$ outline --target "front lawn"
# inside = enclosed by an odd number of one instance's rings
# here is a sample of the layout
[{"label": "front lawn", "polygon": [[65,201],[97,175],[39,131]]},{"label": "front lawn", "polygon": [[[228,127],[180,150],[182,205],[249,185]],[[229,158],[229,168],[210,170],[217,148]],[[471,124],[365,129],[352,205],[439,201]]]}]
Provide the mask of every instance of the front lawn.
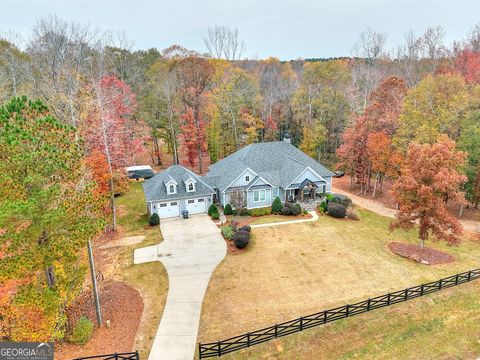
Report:
[{"label": "front lawn", "polygon": [[252,241],[246,251],[239,255],[230,255],[218,266],[211,279],[204,303],[200,325],[199,342],[215,341],[322,310],[371,297],[436,279],[477,267],[480,262],[480,245],[466,240],[457,247],[452,247],[439,243],[429,243],[428,245],[450,253],[457,259],[454,263],[432,267],[416,263],[393,254],[385,246],[391,241],[417,242],[416,233],[408,233],[398,230],[392,233],[388,231],[389,219],[365,210],[358,210],[362,220],[358,221],[320,216],[319,221],[252,229]]}]

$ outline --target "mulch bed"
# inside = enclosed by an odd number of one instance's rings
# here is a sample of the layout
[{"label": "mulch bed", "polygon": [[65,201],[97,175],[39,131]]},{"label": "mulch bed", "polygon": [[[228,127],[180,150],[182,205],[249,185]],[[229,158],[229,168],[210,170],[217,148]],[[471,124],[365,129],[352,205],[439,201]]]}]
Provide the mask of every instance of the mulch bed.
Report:
[{"label": "mulch bed", "polygon": [[423,264],[430,265],[436,265],[450,263],[455,261],[455,258],[451,255],[447,253],[431,248],[427,248],[421,249],[419,245],[410,244],[395,242],[390,242],[387,247],[394,253],[401,256],[418,262]]},{"label": "mulch bed", "polygon": [[[109,281],[102,284],[100,290],[100,298],[102,315],[104,324],[106,320],[110,320],[110,327],[108,328],[104,325],[100,328],[95,328],[93,336],[86,345],[81,346],[65,342],[55,344],[55,359],[71,359],[82,356],[87,356],[120,352],[130,352],[133,348],[135,335],[139,326],[143,310],[143,301],[138,291],[122,282],[113,281]],[[69,321],[73,323],[84,314],[96,325],[96,318],[94,304],[91,292],[86,292],[80,296],[75,305],[67,311],[68,315]]]}]

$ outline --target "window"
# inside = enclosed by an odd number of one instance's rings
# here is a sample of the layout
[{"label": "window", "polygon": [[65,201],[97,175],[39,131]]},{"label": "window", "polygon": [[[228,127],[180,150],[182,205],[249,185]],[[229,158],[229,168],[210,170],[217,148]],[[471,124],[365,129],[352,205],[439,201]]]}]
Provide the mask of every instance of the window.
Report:
[{"label": "window", "polygon": [[194,185],[193,183],[189,183],[188,186],[188,190],[189,192],[193,192],[194,190]]},{"label": "window", "polygon": [[175,184],[174,186],[173,184],[169,186],[169,188],[168,193],[170,194],[174,194],[176,193]]},{"label": "window", "polygon": [[254,201],[256,202],[265,201],[266,197],[266,190],[255,190],[253,194],[254,194]]},{"label": "window", "polygon": [[166,207],[167,205],[167,203],[162,203],[158,206],[161,207]]},{"label": "window", "polygon": [[245,181],[248,182],[250,181],[250,177],[248,175],[245,177]]},{"label": "window", "polygon": [[171,201],[170,206],[177,206],[178,203],[176,202],[172,202]]},{"label": "window", "polygon": [[193,204],[194,202],[194,200],[192,199],[190,200],[188,200],[189,205],[190,204]]},{"label": "window", "polygon": [[201,198],[199,199],[198,200],[199,204],[200,202],[204,202],[205,199]]}]

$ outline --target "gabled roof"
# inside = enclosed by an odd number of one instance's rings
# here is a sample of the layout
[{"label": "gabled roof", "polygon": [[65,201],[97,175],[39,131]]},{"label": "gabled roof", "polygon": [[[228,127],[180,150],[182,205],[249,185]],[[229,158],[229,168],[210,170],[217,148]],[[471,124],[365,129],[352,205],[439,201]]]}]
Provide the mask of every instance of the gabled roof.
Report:
[{"label": "gabled roof", "polygon": [[[157,174],[150,179],[145,181],[143,184],[143,188],[147,202],[150,201],[155,201],[170,200],[182,198],[199,196],[212,194],[214,191],[201,177],[180,165],[173,165],[165,170]],[[177,183],[177,194],[168,194],[166,190],[166,184],[173,180]],[[185,184],[189,179],[193,179],[196,183],[194,192],[187,192]]]},{"label": "gabled roof", "polygon": [[276,141],[250,144],[216,163],[210,166],[207,174],[206,179],[211,186],[216,187],[221,191],[225,190],[227,186],[247,168],[249,168],[274,186],[286,187],[302,172],[308,167],[318,174],[323,177],[331,177],[335,174],[291,144],[283,141]]}]

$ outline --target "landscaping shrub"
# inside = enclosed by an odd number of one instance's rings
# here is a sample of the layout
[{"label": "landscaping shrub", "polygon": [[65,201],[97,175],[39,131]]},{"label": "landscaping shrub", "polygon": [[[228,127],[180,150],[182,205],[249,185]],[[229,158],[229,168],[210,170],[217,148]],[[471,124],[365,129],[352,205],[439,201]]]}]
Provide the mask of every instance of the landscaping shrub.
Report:
[{"label": "landscaping shrub", "polygon": [[287,216],[292,214],[291,208],[288,206],[286,205],[282,208],[281,213],[282,215],[286,215]]},{"label": "landscaping shrub", "polygon": [[211,204],[208,210],[208,215],[212,216],[210,215],[215,212],[218,213],[218,211],[217,207],[213,204]]},{"label": "landscaping shrub", "polygon": [[218,212],[213,212],[211,215],[212,219],[216,220],[219,219],[220,215]]},{"label": "landscaping shrub", "polygon": [[327,204],[331,201],[333,202],[337,202],[337,203],[339,202],[337,198],[334,195],[330,194],[326,194],[326,200],[325,200]]},{"label": "landscaping shrub", "polygon": [[319,206],[319,211],[323,213],[325,213],[327,211],[327,207],[328,205],[326,201],[322,201],[320,205]]},{"label": "landscaping shrub", "polygon": [[360,220],[360,216],[359,215],[355,210],[351,208],[347,208],[347,210],[346,214],[347,218],[354,220]]},{"label": "landscaping shrub", "polygon": [[238,229],[233,236],[233,240],[235,245],[238,249],[242,249],[246,247],[249,243],[250,238],[250,234],[248,231]]},{"label": "landscaping shrub", "polygon": [[230,204],[227,204],[224,209],[224,214],[227,215],[231,215],[233,214],[233,210]]},{"label": "landscaping shrub", "polygon": [[85,345],[92,336],[94,327],[93,323],[85,316],[81,316],[75,325],[71,336],[69,340],[74,343],[80,345]]},{"label": "landscaping shrub", "polygon": [[247,225],[241,227],[237,230],[241,230],[249,232],[251,231],[251,226]]},{"label": "landscaping shrub", "polygon": [[156,213],[154,213],[150,216],[149,221],[149,225],[152,226],[158,226],[160,223],[160,219],[158,214]]},{"label": "landscaping shrub", "polygon": [[344,218],[346,215],[346,207],[341,204],[333,202],[329,202],[327,207],[327,211],[328,215],[329,215],[336,218]]},{"label": "landscaping shrub", "polygon": [[308,212],[305,208],[303,211],[303,214],[307,215],[308,213]]},{"label": "landscaping shrub", "polygon": [[281,201],[279,197],[276,197],[273,202],[271,207],[271,211],[273,214],[277,214],[281,213],[282,207],[283,207]]},{"label": "landscaping shrub", "polygon": [[295,216],[301,214],[302,210],[300,205],[298,204],[293,204],[293,206],[291,206],[291,214]]},{"label": "landscaping shrub", "polygon": [[221,232],[225,239],[226,238],[228,240],[232,240],[235,232],[234,233],[234,228],[231,226],[225,226],[221,228]]},{"label": "landscaping shrub", "polygon": [[333,195],[336,200],[335,202],[337,202],[343,205],[347,208],[351,206],[352,205],[352,201],[348,196],[340,194],[333,194]]},{"label": "landscaping shrub", "polygon": [[268,215],[272,213],[272,211],[270,207],[264,207],[266,208],[261,208],[251,209],[250,211],[250,215],[254,217]]},{"label": "landscaping shrub", "polygon": [[240,209],[238,213],[239,213],[240,216],[248,216],[250,215],[250,211],[248,209],[244,208]]}]

